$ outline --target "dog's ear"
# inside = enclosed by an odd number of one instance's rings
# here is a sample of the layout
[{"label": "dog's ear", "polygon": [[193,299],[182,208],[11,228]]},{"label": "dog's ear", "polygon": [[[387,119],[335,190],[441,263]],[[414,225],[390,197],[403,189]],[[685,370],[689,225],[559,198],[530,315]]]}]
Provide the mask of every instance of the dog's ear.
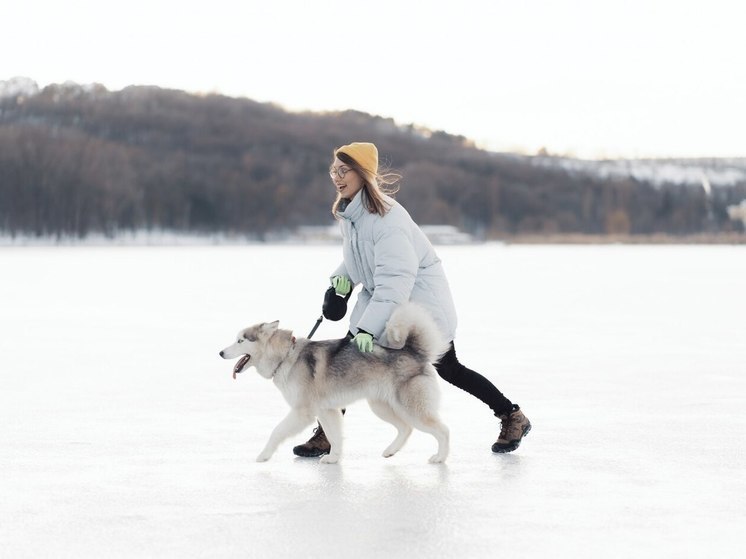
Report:
[{"label": "dog's ear", "polygon": [[276,330],[278,328],[279,324],[279,320],[270,323],[266,323],[262,324],[262,330],[268,332],[272,332]]}]

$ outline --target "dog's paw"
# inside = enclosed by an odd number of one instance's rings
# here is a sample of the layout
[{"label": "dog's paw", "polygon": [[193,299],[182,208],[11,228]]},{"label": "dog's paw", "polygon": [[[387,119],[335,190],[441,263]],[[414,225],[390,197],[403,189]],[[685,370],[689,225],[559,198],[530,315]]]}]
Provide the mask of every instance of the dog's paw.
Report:
[{"label": "dog's paw", "polygon": [[428,461],[430,463],[436,464],[443,463],[445,460],[445,456],[441,456],[440,454],[436,454],[432,456],[431,456]]},{"label": "dog's paw", "polygon": [[264,462],[268,461],[271,457],[271,454],[263,453],[257,456],[256,461],[257,462]]},{"label": "dog's paw", "polygon": [[339,459],[339,456],[334,456],[330,454],[327,454],[320,459],[320,462],[326,464],[334,464],[338,463]]},{"label": "dog's paw", "polygon": [[392,450],[388,448],[383,451],[382,455],[384,458],[388,458],[394,456],[397,452],[397,450]]}]

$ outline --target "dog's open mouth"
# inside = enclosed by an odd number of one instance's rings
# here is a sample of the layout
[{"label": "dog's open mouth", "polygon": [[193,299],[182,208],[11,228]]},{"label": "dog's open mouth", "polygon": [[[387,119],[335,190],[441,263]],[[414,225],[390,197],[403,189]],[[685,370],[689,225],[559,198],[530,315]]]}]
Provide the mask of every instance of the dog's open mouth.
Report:
[{"label": "dog's open mouth", "polygon": [[236,374],[241,373],[246,365],[249,361],[251,356],[247,354],[242,356],[236,364],[233,370],[233,378],[236,379]]}]

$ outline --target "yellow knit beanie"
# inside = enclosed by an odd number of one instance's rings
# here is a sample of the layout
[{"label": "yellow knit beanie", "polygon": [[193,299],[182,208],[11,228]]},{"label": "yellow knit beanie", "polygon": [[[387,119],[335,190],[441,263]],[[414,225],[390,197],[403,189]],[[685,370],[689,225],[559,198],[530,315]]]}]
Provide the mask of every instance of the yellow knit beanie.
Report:
[{"label": "yellow knit beanie", "polygon": [[353,143],[340,147],[335,150],[335,156],[341,152],[351,157],[364,169],[370,172],[371,174],[376,175],[378,171],[378,151],[376,147],[373,143],[359,142],[353,142]]}]

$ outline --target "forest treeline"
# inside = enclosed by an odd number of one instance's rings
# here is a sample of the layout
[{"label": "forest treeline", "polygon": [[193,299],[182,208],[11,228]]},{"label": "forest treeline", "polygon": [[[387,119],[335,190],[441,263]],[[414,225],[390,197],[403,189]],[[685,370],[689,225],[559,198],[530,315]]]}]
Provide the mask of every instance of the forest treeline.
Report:
[{"label": "forest treeline", "polygon": [[741,225],[727,218],[726,207],[746,197],[746,184],[720,190],[708,200],[702,189],[672,184],[654,185],[629,178],[611,179],[531,165],[530,159],[478,150],[466,138],[428,130],[355,111],[328,113],[290,113],[275,105],[216,95],[196,95],[153,87],[130,87],[113,93],[103,88],[53,84],[32,95],[16,95],[0,98],[0,234],[83,237],[92,232],[110,235],[132,230],[167,230],[187,232],[223,232],[257,236],[302,225],[329,225],[334,191],[327,173],[334,147],[356,140],[376,142],[383,161],[404,175],[397,197],[420,224],[450,224],[485,239],[514,234],[582,233],[587,234],[690,234],[699,232],[740,230]]}]

